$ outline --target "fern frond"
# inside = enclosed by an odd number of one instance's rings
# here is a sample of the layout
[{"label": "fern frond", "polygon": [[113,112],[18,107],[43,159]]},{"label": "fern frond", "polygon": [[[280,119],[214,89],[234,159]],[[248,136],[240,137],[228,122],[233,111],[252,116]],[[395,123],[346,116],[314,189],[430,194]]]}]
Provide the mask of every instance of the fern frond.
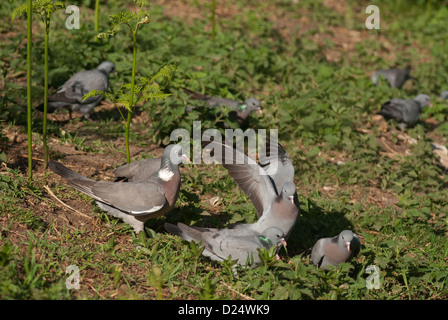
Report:
[{"label": "fern frond", "polygon": [[26,2],[15,9],[13,11],[11,14],[11,19],[13,22],[15,18],[20,15],[25,15],[27,12],[28,8],[28,4]]},{"label": "fern frond", "polygon": [[91,91],[85,95],[84,95],[82,100],[83,102],[89,98],[99,95],[109,100],[113,101],[115,100],[115,96],[112,94],[108,92],[100,90],[93,90]]},{"label": "fern frond", "polygon": [[137,25],[143,24],[147,24],[150,23],[150,20],[148,16],[146,15],[139,21],[138,21]]},{"label": "fern frond", "polygon": [[[59,9],[64,8],[65,8],[65,4],[64,3],[59,1],[55,2],[51,0],[36,0],[34,1],[33,2],[33,11],[34,13],[38,13],[42,15],[50,14]],[[28,5],[29,4],[25,3],[14,9],[11,15],[11,20],[13,21],[17,16],[26,14],[28,9]]]},{"label": "fern frond", "polygon": [[163,66],[160,70],[159,70],[157,74],[152,77],[148,82],[152,83],[158,80],[166,79],[169,81],[171,81],[175,71],[177,70],[177,66],[175,65],[169,65],[171,64]]},{"label": "fern frond", "polygon": [[127,10],[122,10],[117,13],[109,16],[109,20],[112,26],[115,27],[128,23],[134,18],[135,14]]},{"label": "fern frond", "polygon": [[52,13],[57,10],[60,9],[64,8],[66,7],[64,3],[59,1],[55,2],[51,1],[53,0],[48,0],[46,7],[46,12],[48,13]]},{"label": "fern frond", "polygon": [[160,87],[157,83],[152,83],[152,84],[145,86],[143,92],[143,96],[144,100],[161,100],[171,95],[163,92]]}]

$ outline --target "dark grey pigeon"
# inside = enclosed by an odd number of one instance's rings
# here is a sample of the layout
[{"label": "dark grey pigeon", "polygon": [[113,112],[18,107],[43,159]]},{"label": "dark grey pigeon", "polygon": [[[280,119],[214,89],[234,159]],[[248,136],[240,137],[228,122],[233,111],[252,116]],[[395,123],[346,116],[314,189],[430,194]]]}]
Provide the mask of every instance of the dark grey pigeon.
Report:
[{"label": "dark grey pigeon", "polygon": [[98,206],[110,215],[121,219],[133,227],[136,234],[143,230],[145,221],[151,218],[159,217],[170,211],[175,205],[179,192],[181,180],[179,166],[182,160],[189,160],[184,154],[181,146],[173,144],[166,147],[163,152],[159,169],[156,173],[144,181],[132,182],[119,182],[95,181],[78,174],[67,168],[59,162],[53,161],[48,162],[50,169],[65,179],[69,185],[95,199]]},{"label": "dark grey pigeon", "polygon": [[253,111],[257,111],[260,113],[262,113],[260,101],[258,99],[251,97],[242,102],[230,99],[223,98],[204,95],[200,93],[184,88],[183,90],[192,98],[196,100],[206,101],[210,108],[227,106],[228,107],[235,110],[229,113],[230,120],[236,121],[239,125],[243,125],[249,116]]},{"label": "dark grey pigeon", "polygon": [[400,69],[396,68],[390,69],[381,69],[377,71],[373,74],[371,78],[373,83],[378,86],[378,79],[382,76],[385,78],[391,87],[401,88],[407,80],[412,79],[416,79],[410,76],[410,74],[411,67],[407,66],[405,69]]},{"label": "dark grey pigeon", "polygon": [[[90,120],[90,111],[101,102],[103,98],[100,94],[89,98],[83,102],[83,96],[93,90],[107,91],[109,86],[109,77],[110,73],[115,72],[115,67],[112,62],[104,61],[94,70],[81,71],[76,73],[58,89],[56,93],[48,96],[48,113],[52,113],[61,108],[67,108],[69,111],[70,119],[72,119],[72,111],[80,111],[86,119]],[[43,111],[44,104],[42,103],[37,108],[38,110]]]},{"label": "dark grey pigeon", "polygon": [[156,157],[158,158],[153,158],[132,162],[128,164],[117,167],[113,172],[116,177],[120,179],[126,178],[128,182],[138,182],[145,181],[156,173],[160,169],[161,161],[161,157]]},{"label": "dark grey pigeon", "polygon": [[441,101],[446,100],[448,99],[448,90],[441,92],[440,97],[440,99]]},{"label": "dark grey pigeon", "polygon": [[270,227],[260,233],[252,229],[246,229],[242,230],[236,229],[222,229],[206,228],[190,227],[179,222],[177,226],[169,223],[165,223],[166,230],[180,237],[189,242],[192,241],[199,243],[204,247],[202,254],[216,261],[223,261],[229,258],[233,260],[237,260],[237,264],[245,266],[250,264],[253,268],[261,263],[259,256],[258,249],[277,247],[279,249],[282,245],[286,246],[283,233],[278,227]]},{"label": "dark grey pigeon", "polygon": [[296,188],[294,182],[294,171],[291,163],[283,147],[278,144],[272,144],[272,148],[269,156],[261,154],[260,159],[271,159],[270,164],[264,163],[266,170],[257,162],[231,146],[216,142],[204,142],[204,152],[211,155],[215,161],[219,163],[228,170],[229,174],[243,191],[248,195],[256,210],[259,220],[253,224],[239,224],[234,227],[239,229],[250,228],[260,233],[272,226],[277,226],[287,238],[297,219],[299,210],[299,206]]},{"label": "dark grey pigeon", "polygon": [[430,99],[429,95],[422,94],[418,94],[413,100],[409,100],[394,98],[386,102],[382,105],[381,110],[377,113],[383,116],[386,120],[393,119],[397,122],[400,129],[403,130],[408,127],[415,125],[419,118],[421,112],[423,108],[427,106],[431,106]]},{"label": "dark grey pigeon", "polygon": [[330,238],[322,238],[317,241],[312,250],[311,257],[313,264],[325,270],[329,270],[330,266],[336,266],[341,263],[349,261],[350,259],[358,254],[360,250],[360,242],[358,236],[350,230],[344,230],[337,236]]}]

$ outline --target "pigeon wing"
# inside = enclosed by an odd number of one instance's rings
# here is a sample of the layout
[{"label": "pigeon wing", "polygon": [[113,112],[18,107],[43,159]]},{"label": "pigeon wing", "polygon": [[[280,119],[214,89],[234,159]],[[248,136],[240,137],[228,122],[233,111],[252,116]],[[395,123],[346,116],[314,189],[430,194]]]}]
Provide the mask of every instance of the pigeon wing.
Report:
[{"label": "pigeon wing", "polygon": [[[264,153],[261,154],[259,158],[259,164],[269,175],[273,181],[275,185],[277,195],[280,194],[283,184],[287,182],[291,182],[294,183],[294,177],[295,171],[293,165],[286,152],[283,146],[278,143],[276,144],[268,144],[268,145]],[[275,150],[272,148],[276,146],[278,148]]]},{"label": "pigeon wing", "polygon": [[243,153],[236,149],[228,145],[215,142],[209,142],[203,150],[214,150],[214,159],[221,163],[224,168],[226,168],[230,175],[241,189],[248,195],[256,210],[259,217],[261,217],[263,213],[272,203],[277,194],[275,188],[270,178],[264,169],[259,166],[256,161],[248,157]]},{"label": "pigeon wing", "polygon": [[92,189],[93,197],[98,200],[110,205],[120,210],[136,216],[143,215],[158,211],[163,208],[163,207],[167,201],[162,187],[153,181],[133,183],[122,183],[102,181],[97,181]]},{"label": "pigeon wing", "polygon": [[161,166],[161,157],[156,158],[146,159],[139,161],[134,162],[119,167],[114,170],[114,175],[118,178],[127,178],[131,182],[142,182],[148,179],[157,173]]},{"label": "pigeon wing", "polygon": [[395,98],[385,102],[382,106],[380,111],[377,113],[383,116],[386,120],[393,119],[400,123],[400,122],[404,122],[404,113],[407,107],[406,101],[401,99],[395,99]]}]

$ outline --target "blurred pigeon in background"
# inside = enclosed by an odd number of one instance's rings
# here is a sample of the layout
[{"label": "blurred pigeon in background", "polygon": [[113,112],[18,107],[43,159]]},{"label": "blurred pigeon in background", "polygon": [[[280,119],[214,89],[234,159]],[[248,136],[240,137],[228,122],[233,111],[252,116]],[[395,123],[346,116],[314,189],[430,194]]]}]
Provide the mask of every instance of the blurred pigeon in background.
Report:
[{"label": "blurred pigeon in background", "polygon": [[440,97],[440,99],[441,101],[446,100],[448,99],[448,90],[441,92]]},{"label": "blurred pigeon in background", "polygon": [[384,117],[386,121],[390,119],[394,119],[397,122],[400,129],[403,130],[408,127],[415,125],[419,118],[421,112],[423,108],[427,106],[431,106],[430,99],[429,95],[423,94],[419,94],[412,100],[410,100],[395,98],[389,100],[382,105],[381,110],[377,113]]},{"label": "blurred pigeon in background", "polygon": [[[76,73],[58,89],[56,93],[48,96],[48,113],[52,113],[61,108],[67,108],[69,111],[70,119],[72,119],[72,111],[80,111],[86,119],[90,120],[90,111],[101,102],[103,98],[100,94],[89,98],[83,101],[83,96],[93,90],[107,91],[109,86],[109,74],[115,72],[115,66],[113,62],[104,61],[96,69],[92,70],[81,71]],[[42,102],[36,109],[43,111],[44,104]]]},{"label": "blurred pigeon in background", "polygon": [[[184,88],[182,89],[193,99],[202,101],[206,101],[210,108],[226,106],[236,111],[229,112],[229,116],[231,120],[236,121],[239,125],[243,125],[246,121],[249,116],[253,111],[257,111],[260,113],[262,113],[260,101],[258,99],[251,97],[247,99],[243,102],[240,102],[235,100],[216,97],[206,95]],[[193,108],[189,107],[188,111]]]},{"label": "blurred pigeon in background", "polygon": [[311,257],[313,264],[325,270],[329,270],[329,266],[336,266],[341,263],[346,262],[359,253],[360,249],[360,242],[358,236],[350,230],[344,230],[337,236],[330,238],[322,238],[317,241],[312,250]]},{"label": "blurred pigeon in background", "polygon": [[373,83],[378,86],[378,81],[379,77],[383,76],[388,82],[391,87],[395,87],[400,89],[407,80],[412,79],[416,79],[410,76],[410,74],[411,66],[410,68],[409,64],[405,69],[400,69],[396,68],[390,69],[381,69],[377,71],[373,74],[371,78]]}]

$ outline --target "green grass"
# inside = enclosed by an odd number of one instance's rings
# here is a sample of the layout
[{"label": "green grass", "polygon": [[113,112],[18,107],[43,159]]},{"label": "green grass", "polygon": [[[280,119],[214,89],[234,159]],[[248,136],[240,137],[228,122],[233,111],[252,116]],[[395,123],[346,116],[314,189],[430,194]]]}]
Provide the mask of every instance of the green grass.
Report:
[{"label": "green grass", "polygon": [[[176,208],[164,218],[148,221],[146,237],[136,237],[129,226],[101,212],[91,199],[62,184],[61,180],[49,180],[53,175],[39,171],[32,186],[26,183],[26,171],[7,161],[0,171],[0,226],[0,299],[361,299],[365,300],[448,299],[447,177],[430,145],[433,141],[447,145],[446,115],[447,105],[438,101],[439,91],[448,89],[448,53],[445,45],[447,13],[446,2],[381,1],[352,3],[348,14],[323,6],[321,1],[294,1],[249,2],[234,1],[228,15],[222,15],[218,3],[213,40],[211,34],[210,6],[201,1],[181,1],[179,11],[190,10],[185,17],[153,2],[150,8],[152,22],[139,32],[139,74],[145,76],[155,74],[162,64],[172,63],[178,66],[175,77],[163,90],[173,94],[164,102],[148,102],[137,108],[131,128],[130,145],[141,151],[133,158],[155,156],[152,148],[161,142],[168,143],[170,131],[180,127],[192,131],[192,120],[202,120],[202,128],[214,126],[215,122],[203,105],[188,115],[184,108],[191,103],[179,87],[237,99],[255,96],[262,101],[263,115],[253,115],[248,125],[255,128],[279,128],[279,140],[285,147],[295,166],[295,180],[301,204],[301,213],[279,261],[263,255],[264,264],[256,269],[240,270],[238,278],[234,278],[230,262],[216,263],[201,255],[201,249],[165,232],[164,221],[221,227],[236,222],[255,222],[256,212],[248,199],[220,166],[191,165],[181,168],[183,183]],[[50,86],[55,89],[70,75],[82,68],[94,68],[104,59],[116,62],[118,78],[111,77],[112,86],[131,81],[132,44],[124,32],[108,40],[94,40],[94,10],[82,18],[80,31],[64,29],[66,14],[57,12],[52,16],[52,32],[50,42]],[[2,151],[10,157],[16,142],[8,134],[14,130],[25,132],[26,85],[23,79],[26,55],[23,26],[5,24],[0,27],[2,33],[0,69],[4,70],[0,92],[0,122],[7,125],[0,134]],[[125,132],[117,110],[92,112],[94,123],[75,119],[72,123],[49,121],[50,154],[66,162],[69,156],[51,150],[52,144],[68,145],[95,159],[113,157],[115,165],[125,163],[124,143],[117,145]],[[361,235],[362,251],[356,259],[327,272],[315,268],[310,261],[310,249],[319,237],[335,235],[346,227]],[[389,97],[411,98],[420,92],[429,94],[435,107],[424,111],[420,122],[405,133],[399,132],[392,122],[385,124],[372,117]],[[408,82],[402,90],[371,84],[369,77],[374,69],[412,63],[412,74],[419,82]],[[36,105],[43,98],[43,37],[34,31],[33,58],[33,100]],[[369,4],[377,4],[381,11],[381,30],[366,30],[364,9]],[[70,265],[78,265],[81,277],[81,289],[67,290],[65,269]],[[43,188],[48,184],[57,197],[68,204],[79,205],[93,220],[77,216],[54,200]],[[106,30],[107,15],[120,9],[122,2],[113,0],[101,5],[100,32]],[[376,265],[380,271],[380,289],[366,289],[366,267]],[[338,42],[346,40],[348,31],[359,33],[359,40],[346,52]],[[35,113],[34,144],[40,146],[41,120]],[[7,19],[14,5],[4,0],[0,5],[0,17]],[[100,159],[93,167],[95,178],[103,178]],[[207,202],[212,196],[220,197],[217,206]],[[328,59],[333,51],[340,53],[339,60]]]}]

